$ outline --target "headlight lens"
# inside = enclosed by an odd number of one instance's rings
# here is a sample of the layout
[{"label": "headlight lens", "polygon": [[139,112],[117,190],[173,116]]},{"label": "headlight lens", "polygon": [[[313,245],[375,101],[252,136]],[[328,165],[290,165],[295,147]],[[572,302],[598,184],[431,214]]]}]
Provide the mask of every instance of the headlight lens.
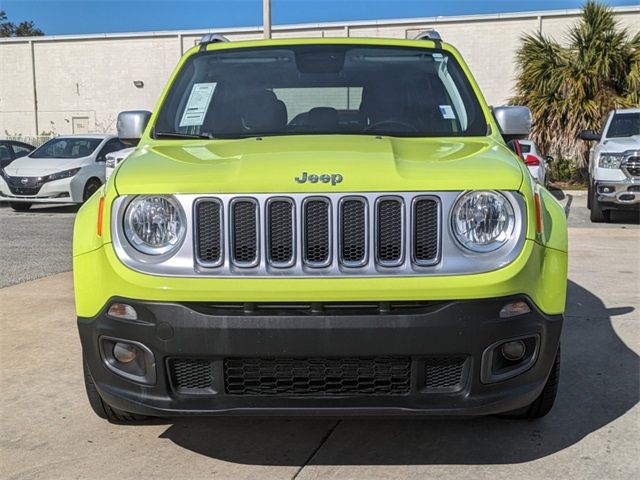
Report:
[{"label": "headlight lens", "polygon": [[181,206],[173,197],[152,195],[137,196],[128,206],[124,218],[125,235],[132,246],[143,253],[151,255],[161,255],[178,248],[184,237],[186,230],[186,221],[184,212]]},{"label": "headlight lens", "polygon": [[452,214],[452,226],[455,237],[464,247],[474,252],[490,252],[499,248],[507,242],[513,234],[515,223],[515,218],[513,206],[505,196],[497,192],[491,191],[472,191],[462,195],[455,204]]},{"label": "headlight lens", "polygon": [[72,177],[76,175],[80,170],[82,168],[74,168],[76,169],[72,169],[55,173],[47,176],[42,180],[46,182],[67,178]]},{"label": "headlight lens", "polygon": [[615,169],[620,168],[621,163],[624,155],[618,154],[601,154],[599,158],[599,167],[604,168],[608,168]]}]

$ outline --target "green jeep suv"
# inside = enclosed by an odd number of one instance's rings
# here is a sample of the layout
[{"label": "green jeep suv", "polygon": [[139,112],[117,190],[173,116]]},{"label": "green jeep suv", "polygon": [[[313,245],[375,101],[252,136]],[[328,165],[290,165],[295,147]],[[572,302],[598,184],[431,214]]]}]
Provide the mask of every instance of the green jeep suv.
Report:
[{"label": "green jeep suv", "polygon": [[532,121],[526,107],[488,107],[460,54],[431,31],[414,40],[337,38],[229,42],[212,34],[183,56],[153,112],[121,112],[117,123],[120,139],[139,141],[137,148],[77,214],[73,248],[76,303],[89,401],[97,414],[112,421],[138,420],[147,416],[236,414],[429,414],[470,415],[503,413],[524,418],[543,417],[553,405],[559,374],[559,343],[566,292],[567,260],[566,219],[561,205],[535,181],[505,141],[526,136]]}]

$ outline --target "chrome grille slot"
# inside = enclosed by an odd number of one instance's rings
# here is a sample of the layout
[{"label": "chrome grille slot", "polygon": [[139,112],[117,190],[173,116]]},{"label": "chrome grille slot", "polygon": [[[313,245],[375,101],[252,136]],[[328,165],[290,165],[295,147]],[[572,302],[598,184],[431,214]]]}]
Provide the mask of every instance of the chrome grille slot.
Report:
[{"label": "chrome grille slot", "polygon": [[268,262],[275,267],[287,267],[292,265],[295,260],[294,254],[295,248],[295,213],[294,204],[291,199],[283,198],[274,198],[267,201],[267,209],[266,218],[268,235],[267,240]]},{"label": "chrome grille slot", "polygon": [[259,242],[258,221],[258,204],[255,199],[233,199],[230,206],[231,216],[230,220],[231,236],[231,246],[232,262],[239,267],[251,267],[257,265],[258,261],[258,246]]},{"label": "chrome grille slot", "polygon": [[412,211],[412,223],[413,229],[412,242],[413,259],[416,264],[421,265],[431,265],[437,261],[438,249],[438,202],[432,198],[419,198],[414,199]]},{"label": "chrome grille slot", "polygon": [[328,199],[321,197],[313,197],[305,200],[303,210],[303,260],[306,265],[313,267],[327,267],[331,262],[331,205]]},{"label": "chrome grille slot", "polygon": [[195,211],[196,245],[196,255],[200,262],[209,266],[217,266],[221,264],[223,259],[223,241],[222,208],[221,201],[214,199],[203,199],[196,202]]},{"label": "chrome grille slot", "polygon": [[367,258],[367,205],[366,200],[362,198],[349,197],[343,199],[340,203],[340,247],[341,263],[350,267],[358,267],[366,264]]},{"label": "chrome grille slot", "polygon": [[404,226],[404,206],[401,198],[384,197],[378,200],[376,207],[376,237],[377,242],[376,246],[377,260],[383,266],[398,266],[403,262]]},{"label": "chrome grille slot", "polygon": [[636,177],[640,177],[640,156],[635,155],[628,157],[624,163],[624,168],[628,172],[630,176]]}]

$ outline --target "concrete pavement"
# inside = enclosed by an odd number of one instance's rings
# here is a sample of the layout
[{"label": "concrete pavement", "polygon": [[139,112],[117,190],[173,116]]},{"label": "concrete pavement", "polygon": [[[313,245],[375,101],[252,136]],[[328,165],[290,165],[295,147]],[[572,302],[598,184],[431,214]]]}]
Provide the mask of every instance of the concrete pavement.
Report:
[{"label": "concrete pavement", "polygon": [[111,425],[97,418],[88,407],[82,382],[80,347],[76,331],[70,273],[63,273],[0,289],[0,410],[2,435],[0,439],[0,477],[12,479],[66,479],[70,478],[165,479],[337,479],[542,478],[625,479],[640,476],[640,461],[638,457],[640,377],[638,354],[640,347],[640,257],[640,227],[624,218],[614,225],[598,226],[584,221],[586,196],[576,193],[571,196],[570,235],[570,292],[562,343],[563,359],[559,395],[553,411],[541,421],[527,422],[490,418],[466,419],[421,419],[239,418],[181,419],[136,426]]}]

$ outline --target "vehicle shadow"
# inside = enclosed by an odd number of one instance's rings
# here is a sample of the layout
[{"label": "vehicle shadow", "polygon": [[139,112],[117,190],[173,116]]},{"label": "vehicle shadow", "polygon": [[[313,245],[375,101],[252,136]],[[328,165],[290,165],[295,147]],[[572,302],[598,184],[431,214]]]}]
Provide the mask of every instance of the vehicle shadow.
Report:
[{"label": "vehicle shadow", "polygon": [[555,406],[547,417],[531,422],[490,417],[463,419],[401,418],[379,418],[373,417],[333,419],[321,418],[282,418],[231,417],[193,418],[176,420],[161,436],[188,450],[228,462],[256,465],[303,465],[310,460],[312,464],[329,465],[503,464],[526,462],[547,456],[567,448],[626,413],[638,402],[640,389],[638,356],[618,336],[612,326],[611,317],[631,312],[635,307],[607,309],[599,297],[570,281],[567,313],[562,340],[562,366],[559,393]]},{"label": "vehicle shadow", "polygon": [[628,211],[612,211],[610,215],[610,223],[615,224],[623,224],[640,225],[640,210],[634,211],[630,210]]},{"label": "vehicle shadow", "polygon": [[56,204],[52,205],[44,204],[33,204],[30,209],[24,212],[14,212],[8,202],[0,202],[0,208],[12,213],[19,214],[45,214],[68,213],[77,213],[81,205],[77,204],[68,205],[62,204]]}]

